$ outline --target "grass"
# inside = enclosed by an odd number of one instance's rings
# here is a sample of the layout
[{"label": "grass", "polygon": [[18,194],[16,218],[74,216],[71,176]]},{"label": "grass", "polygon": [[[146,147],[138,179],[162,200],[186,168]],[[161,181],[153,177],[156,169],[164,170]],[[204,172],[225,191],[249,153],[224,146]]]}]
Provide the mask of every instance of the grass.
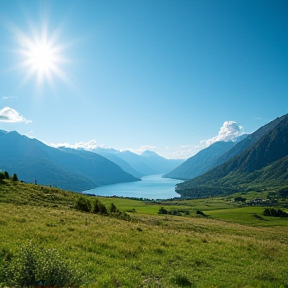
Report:
[{"label": "grass", "polygon": [[[286,265],[288,258],[288,220],[262,216],[263,207],[235,207],[224,199],[211,199],[176,201],[163,201],[159,203],[151,203],[121,198],[100,198],[107,207],[112,201],[121,211],[129,211],[133,221],[129,222],[109,217],[76,211],[73,207],[77,194],[46,187],[19,183],[15,184],[7,180],[4,184],[0,185],[0,259],[16,252],[20,245],[31,240],[39,246],[47,248],[56,248],[86,274],[82,287],[197,287],[288,287],[288,270]],[[178,209],[182,207],[191,211],[190,216],[184,216],[158,215],[158,210],[163,206],[167,209]],[[209,217],[196,216],[197,209],[205,212]],[[260,215],[264,220],[255,219],[254,214]]]}]

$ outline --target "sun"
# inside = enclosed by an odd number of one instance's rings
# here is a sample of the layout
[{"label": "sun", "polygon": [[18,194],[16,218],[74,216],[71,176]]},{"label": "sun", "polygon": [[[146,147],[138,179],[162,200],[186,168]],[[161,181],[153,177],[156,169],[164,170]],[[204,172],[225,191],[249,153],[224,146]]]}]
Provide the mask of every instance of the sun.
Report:
[{"label": "sun", "polygon": [[20,58],[19,66],[26,71],[24,79],[25,82],[32,78],[36,77],[36,82],[37,86],[42,86],[46,82],[52,83],[54,78],[57,78],[67,83],[68,79],[63,69],[63,65],[65,62],[69,62],[63,55],[67,45],[61,44],[59,40],[60,31],[57,29],[50,34],[47,23],[42,23],[38,29],[37,25],[30,26],[30,33],[25,33],[19,29],[14,29],[14,35],[16,36],[16,40],[19,45],[19,48],[16,52]]},{"label": "sun", "polygon": [[42,43],[35,43],[30,49],[27,62],[28,61],[31,66],[32,69],[37,72],[43,72],[43,73],[51,71],[56,64],[57,60],[57,56],[54,52],[54,49],[48,43],[44,42]]}]

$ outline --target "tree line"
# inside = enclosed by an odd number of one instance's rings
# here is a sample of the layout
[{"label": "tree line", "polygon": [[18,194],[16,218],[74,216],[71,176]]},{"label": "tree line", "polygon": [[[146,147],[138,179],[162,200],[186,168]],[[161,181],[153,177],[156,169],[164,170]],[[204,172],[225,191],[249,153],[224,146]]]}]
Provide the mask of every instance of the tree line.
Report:
[{"label": "tree line", "polygon": [[11,177],[7,171],[0,171],[0,180],[8,179],[12,179],[11,180],[16,182],[19,181],[18,178],[17,174],[15,172]]}]

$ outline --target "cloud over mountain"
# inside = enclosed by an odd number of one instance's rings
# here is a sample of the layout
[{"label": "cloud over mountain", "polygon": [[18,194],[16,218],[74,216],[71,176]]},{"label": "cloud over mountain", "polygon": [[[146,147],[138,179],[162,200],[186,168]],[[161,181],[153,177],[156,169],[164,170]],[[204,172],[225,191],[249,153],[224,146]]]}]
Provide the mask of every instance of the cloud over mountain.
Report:
[{"label": "cloud over mountain", "polygon": [[[143,146],[142,146],[138,149],[126,149],[127,150],[137,154],[141,154],[147,150],[154,151],[155,151],[155,148],[157,147],[149,145],[145,145]],[[120,151],[124,151],[126,150],[124,149]]]},{"label": "cloud over mountain", "polygon": [[49,143],[48,145],[55,148],[63,147],[77,149],[82,149],[90,151],[100,146],[95,143],[98,141],[94,140],[89,140],[91,141],[83,142],[82,141],[74,144],[64,143],[56,143],[58,144],[53,143]]},{"label": "cloud over mountain", "polygon": [[233,141],[239,136],[243,134],[244,134],[244,128],[236,123],[235,121],[225,121],[220,129],[217,136],[214,137],[206,140],[202,140],[201,142],[202,144],[206,144],[206,146],[208,146],[216,142],[223,141],[227,142],[229,141]]},{"label": "cloud over mountain", "polygon": [[29,123],[33,121],[29,120],[27,120],[14,109],[9,107],[4,107],[4,108],[0,110],[0,122],[14,123],[21,122]]}]

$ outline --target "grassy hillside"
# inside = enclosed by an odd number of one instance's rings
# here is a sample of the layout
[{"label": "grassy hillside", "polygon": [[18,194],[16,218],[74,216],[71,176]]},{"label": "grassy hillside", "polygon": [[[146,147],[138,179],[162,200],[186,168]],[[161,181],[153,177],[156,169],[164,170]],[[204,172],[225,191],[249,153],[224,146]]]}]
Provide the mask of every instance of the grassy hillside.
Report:
[{"label": "grassy hillside", "polygon": [[[132,221],[121,220],[111,217],[77,211],[73,207],[78,194],[46,187],[2,180],[0,187],[0,259],[6,259],[14,255],[22,245],[31,240],[40,247],[57,249],[63,257],[67,257],[77,268],[85,272],[82,278],[82,287],[256,287],[288,287],[288,272],[286,264],[288,259],[288,219],[263,216],[264,207],[252,206],[243,207],[233,201],[233,197],[197,200],[150,202],[138,201],[121,198],[100,198],[107,207],[112,201],[120,210],[129,211]],[[157,215],[161,207],[170,210],[188,210],[189,216]],[[208,217],[196,214],[197,209],[203,211]],[[254,197],[253,192],[245,197]],[[86,196],[91,202],[95,198]]]}]

